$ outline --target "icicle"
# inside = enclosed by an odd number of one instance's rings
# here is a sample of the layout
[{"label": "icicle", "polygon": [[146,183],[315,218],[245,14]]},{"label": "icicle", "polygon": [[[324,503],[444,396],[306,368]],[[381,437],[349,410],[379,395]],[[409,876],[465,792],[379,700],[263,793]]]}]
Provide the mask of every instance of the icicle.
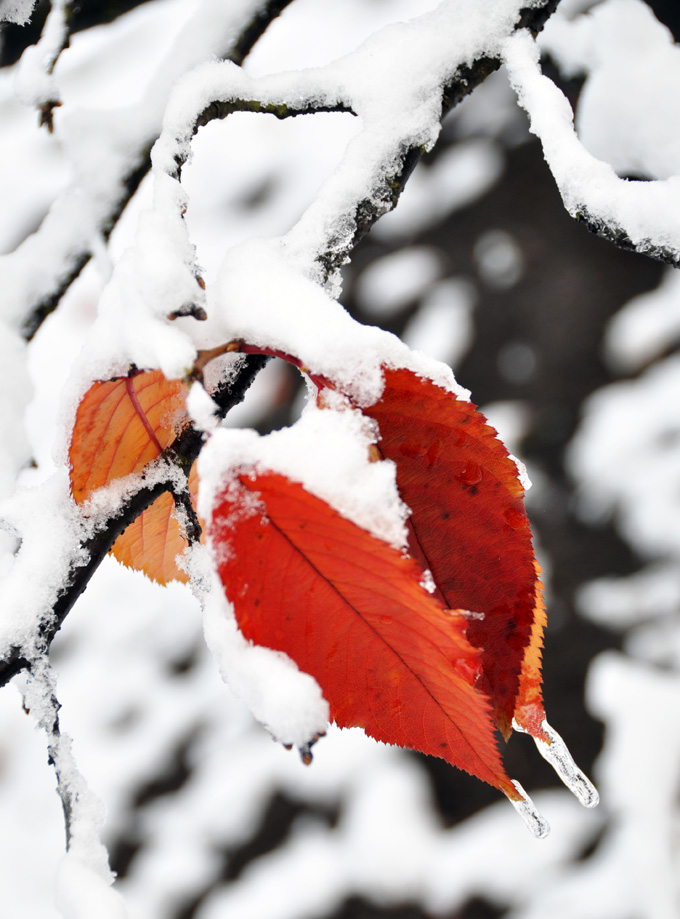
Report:
[{"label": "icicle", "polygon": [[[575,763],[562,737],[544,720],[541,726],[543,734],[547,737],[547,741],[539,737],[533,737],[539,752],[552,766],[565,785],[585,807],[595,807],[599,801],[599,795],[595,787]],[[515,721],[513,719],[513,729],[523,733],[530,733]]]},{"label": "icicle", "polygon": [[521,798],[517,799],[508,796],[509,801],[522,818],[524,822],[534,837],[539,838],[544,838],[550,833],[550,827],[548,823],[538,810],[519,782],[512,780],[510,781]]}]

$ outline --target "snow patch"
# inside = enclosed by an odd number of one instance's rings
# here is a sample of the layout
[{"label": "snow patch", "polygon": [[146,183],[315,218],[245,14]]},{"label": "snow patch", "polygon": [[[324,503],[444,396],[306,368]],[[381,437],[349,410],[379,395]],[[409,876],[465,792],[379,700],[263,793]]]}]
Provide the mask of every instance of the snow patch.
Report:
[{"label": "snow patch", "polygon": [[255,431],[220,429],[213,434],[199,457],[199,514],[208,521],[217,498],[236,470],[242,468],[276,472],[302,484],[308,491],[330,504],[339,513],[367,531],[397,548],[404,548],[407,543],[405,520],[408,510],[397,495],[395,465],[389,461],[369,462],[369,448],[376,440],[375,426],[359,411],[347,407],[343,410],[319,409],[311,402],[294,426],[260,437]]},{"label": "snow patch", "polygon": [[26,25],[29,20],[36,2],[36,0],[0,0],[0,21],[6,21],[21,25]]},{"label": "snow patch", "polygon": [[315,680],[301,671],[287,655],[246,641],[237,626],[233,608],[226,598],[208,550],[202,549],[193,551],[190,566],[193,575],[197,575],[202,587],[199,595],[204,609],[204,631],[207,644],[217,660],[222,676],[237,697],[245,703],[258,721],[280,742],[304,748],[318,735],[325,733],[329,718],[329,709]]}]

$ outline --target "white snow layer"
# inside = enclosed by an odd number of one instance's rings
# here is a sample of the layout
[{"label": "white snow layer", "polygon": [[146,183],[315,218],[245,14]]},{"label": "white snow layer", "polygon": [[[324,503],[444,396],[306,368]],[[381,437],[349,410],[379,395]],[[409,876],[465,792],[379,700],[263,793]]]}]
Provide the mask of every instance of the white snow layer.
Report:
[{"label": "white snow layer", "polygon": [[[606,807],[616,807],[616,830],[593,863],[574,860],[602,825],[604,814],[584,812],[562,792],[536,797],[554,824],[551,839],[535,844],[503,802],[448,831],[433,818],[425,776],[412,760],[352,732],[329,731],[308,771],[269,739],[223,685],[202,640],[199,606],[179,584],[160,593],[147,580],[106,560],[57,639],[63,726],[74,737],[81,768],[108,806],[107,834],[114,839],[125,824],[133,825],[143,845],[121,886],[134,915],[160,919],[213,882],[224,868],[217,853],[250,841],[274,793],[332,808],[343,804],[340,826],[297,825],[281,848],[259,859],[234,883],[217,886],[201,908],[201,918],[224,914],[277,919],[329,912],[353,894],[389,905],[415,900],[432,913],[456,911],[472,896],[482,896],[521,915],[618,919],[632,903],[643,914],[666,919],[678,888],[671,764],[677,761],[677,680],[642,665],[605,658],[594,672],[589,703],[610,728],[598,778]],[[94,345],[69,382],[71,395],[96,376],[121,370],[132,358],[179,374],[211,336],[253,335],[259,343],[285,348],[347,385],[359,374],[358,398],[374,398],[380,387],[379,362],[407,363],[452,388],[452,378],[377,331],[362,333],[317,285],[316,251],[330,239],[346,241],[353,231],[345,218],[404,139],[430,145],[437,135],[436,105],[426,96],[443,76],[481,52],[497,54],[523,2],[448,2],[418,25],[397,24],[353,57],[328,67],[327,60],[352,50],[348,25],[380,15],[404,19],[434,4],[339,2],[332,12],[342,28],[327,30],[324,5],[297,0],[265,36],[270,45],[285,34],[304,48],[316,73],[276,75],[300,66],[296,50],[275,67],[264,53],[241,85],[292,103],[310,97],[343,100],[362,116],[327,115],[347,153],[329,156],[329,179],[315,198],[324,176],[296,153],[280,158],[270,129],[254,136],[274,165],[248,173],[248,155],[213,131],[216,163],[228,162],[215,183],[207,304],[212,316],[206,330],[189,331],[193,320],[179,320],[177,333],[164,318],[178,303],[201,298],[189,199],[187,240],[176,213],[188,202],[159,171],[131,205],[109,249],[118,265],[90,342]],[[219,54],[257,4],[166,0],[145,5],[110,28],[77,34],[54,72],[63,107],[55,113],[55,138],[34,134],[34,114],[17,108],[8,79],[1,79],[4,154],[12,166],[0,237],[8,249],[49,209],[36,233],[0,261],[0,306],[13,330],[39,298],[50,292],[76,248],[104,251],[98,235],[137,149],[159,130],[169,88],[188,68]],[[8,690],[3,695],[1,806],[13,833],[2,841],[0,872],[5,908],[13,914],[51,916],[51,882],[63,848],[61,817],[41,746]],[[3,506],[3,515],[26,540],[3,587],[3,641],[30,638],[77,552],[79,532],[61,475]],[[653,223],[646,201],[655,194],[661,239],[672,231],[673,179],[635,190],[592,159],[572,137],[571,114],[537,71],[526,41],[511,47],[514,79],[523,85],[547,141],[546,149],[567,193],[601,214],[635,212],[642,236]],[[249,668],[222,595],[216,588],[206,603],[204,628],[221,666],[271,729],[297,743],[326,720],[324,701],[287,660],[263,655]],[[503,165],[495,141],[475,139],[433,166],[420,184],[418,206],[428,203],[428,225],[489,188]],[[626,455],[629,414],[609,433],[619,448],[613,453],[595,430],[600,449],[581,467],[593,501],[626,507],[633,489],[645,504],[647,477],[675,475],[677,456],[662,469],[634,442],[629,477],[608,483]],[[122,916],[109,888],[73,852],[59,868],[59,905],[65,916]],[[291,233],[225,253],[230,242],[245,240],[230,168],[245,191],[283,188],[292,170],[299,195],[264,194],[262,212],[273,202],[275,222],[248,222],[245,237]],[[668,436],[676,382],[669,368],[665,391],[643,376],[640,437]],[[662,171],[670,136],[639,153],[642,137],[660,138],[664,119],[637,108],[648,127],[620,147],[629,159],[615,168]],[[156,165],[175,142],[172,125],[184,128],[207,90],[196,72],[177,91]],[[184,750],[192,772],[179,791],[135,807],[136,794],[180,754]],[[3,422],[14,427],[22,410],[15,381],[23,378],[23,346],[15,332],[4,337],[12,363],[12,395],[2,402]],[[467,102],[460,129],[495,137],[510,124],[492,105],[481,112]],[[673,81],[676,51],[640,20],[650,79],[657,54]],[[216,441],[215,450],[265,461],[267,440],[241,434]],[[459,316],[469,315],[475,293],[436,285],[423,293],[435,303],[456,299]],[[42,333],[56,350],[72,348],[61,305]],[[274,671],[303,713],[286,724],[291,708],[267,691]],[[8,440],[9,480],[28,453],[22,439]],[[322,490],[297,453],[291,450],[289,473]],[[199,391],[189,406],[204,427],[210,427],[210,407]],[[56,388],[51,366],[36,364],[36,386],[43,392]],[[33,4],[0,0],[0,17],[28,15]],[[375,464],[378,493],[395,493],[387,464]],[[632,4],[601,4],[606,15],[640,16]],[[353,413],[334,413],[328,423],[339,440]],[[236,68],[212,63],[198,73],[235,79]],[[317,16],[318,33],[309,43],[296,17]],[[393,506],[381,532],[396,539],[401,512]],[[658,610],[673,613],[675,583],[670,576]],[[622,44],[600,74],[611,91]],[[415,203],[407,219],[393,215],[392,240],[417,216]],[[310,433],[321,420],[310,410],[296,431]],[[35,425],[36,453],[45,456],[47,433]],[[434,342],[435,319],[429,331],[413,331],[413,341]],[[85,281],[92,301],[103,283],[91,279]],[[95,310],[90,302],[80,313],[85,327]],[[582,139],[584,148],[596,140],[592,123]],[[200,154],[185,168],[187,190]],[[588,1],[562,2],[575,15]],[[599,45],[610,43],[609,32],[597,25]],[[610,409],[593,407],[607,428]],[[589,118],[606,106],[594,96]],[[361,342],[364,360],[352,353],[351,341]],[[301,220],[299,200],[314,202]],[[122,48],[131,51],[126,67],[119,66]],[[318,76],[313,95],[300,92]],[[380,69],[396,49],[397,63]]]},{"label": "white snow layer", "polygon": [[0,21],[6,21],[15,23],[21,25],[25,25],[29,20],[34,7],[36,0],[0,0]]},{"label": "white snow layer", "polygon": [[312,401],[294,425],[261,437],[253,430],[220,429],[214,433],[199,457],[200,496],[199,513],[209,520],[217,495],[226,489],[231,477],[240,469],[276,472],[302,484],[308,491],[327,502],[343,516],[397,548],[404,548],[407,540],[405,522],[408,510],[398,497],[395,466],[391,461],[370,462],[369,446],[376,441],[377,433],[360,411],[341,405],[338,410],[318,409]]},{"label": "white snow layer", "polygon": [[642,251],[663,248],[680,259],[680,175],[675,174],[663,181],[635,182],[619,178],[611,165],[593,156],[580,141],[573,127],[573,113],[567,99],[551,80],[540,72],[538,45],[527,32],[518,32],[506,42],[504,60],[520,103],[529,115],[531,131],[541,139],[545,158],[555,179],[567,210],[573,217],[583,217],[605,225],[615,236],[624,235]]},{"label": "white snow layer", "polygon": [[619,175],[663,179],[680,174],[680,51],[668,29],[657,20],[649,6],[641,0],[609,0],[599,4],[587,15],[570,22],[559,16],[551,20],[540,40],[541,49],[555,59],[562,70],[573,75],[584,74],[586,80],[579,97],[576,125],[579,137],[585,148],[594,156],[611,164]]},{"label": "white snow layer", "polygon": [[619,371],[637,371],[661,355],[667,348],[680,340],[680,272],[670,268],[664,275],[661,284],[655,289],[632,299],[614,315],[607,328],[605,339],[605,354],[612,368]]}]

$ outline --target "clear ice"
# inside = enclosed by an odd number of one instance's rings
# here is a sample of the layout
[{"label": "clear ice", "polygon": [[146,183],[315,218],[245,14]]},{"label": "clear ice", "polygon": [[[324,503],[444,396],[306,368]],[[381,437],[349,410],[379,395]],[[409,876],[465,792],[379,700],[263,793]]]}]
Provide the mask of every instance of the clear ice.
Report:
[{"label": "clear ice", "polygon": [[[542,730],[548,738],[547,742],[539,738],[533,737],[539,752],[552,766],[565,785],[585,807],[595,807],[599,801],[599,795],[595,787],[575,763],[562,737],[544,720],[542,724]],[[529,733],[514,720],[512,728],[523,733]]]},{"label": "clear ice", "polygon": [[511,780],[512,784],[521,797],[518,801],[509,797],[510,802],[521,817],[534,837],[539,838],[544,838],[550,833],[550,827],[548,823],[538,810],[519,782]]}]

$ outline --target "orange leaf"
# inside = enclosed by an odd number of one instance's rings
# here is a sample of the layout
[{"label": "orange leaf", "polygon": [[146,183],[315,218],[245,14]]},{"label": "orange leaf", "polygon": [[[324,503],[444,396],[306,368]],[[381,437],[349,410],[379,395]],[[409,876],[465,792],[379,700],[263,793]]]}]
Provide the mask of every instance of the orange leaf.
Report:
[{"label": "orange leaf", "polygon": [[341,727],[359,726],[376,739],[439,756],[502,790],[514,800],[519,795],[504,772],[495,743],[487,700],[475,689],[480,655],[465,639],[466,621],[457,611],[447,610],[418,583],[423,575],[414,561],[345,518],[301,486],[276,473],[245,474],[242,470],[215,502],[211,535],[217,547],[219,575],[234,606],[241,632],[254,642],[286,653],[318,682],[330,706],[332,719]]},{"label": "orange leaf", "polygon": [[93,490],[108,484],[115,479],[140,471],[151,461],[157,458],[176,438],[178,421],[185,410],[186,387],[182,381],[166,379],[160,370],[137,373],[103,382],[94,382],[79,405],[72,435],[70,451],[72,493],[76,502],[81,503],[88,498]]},{"label": "orange leaf", "polygon": [[[111,552],[119,562],[136,570],[141,570],[150,578],[163,585],[174,579],[184,583],[189,581],[188,574],[177,566],[176,557],[183,552],[187,544],[175,515],[175,507],[173,497],[166,492],[129,525],[114,543]],[[189,478],[189,489],[195,505],[198,485],[198,477],[194,465]]]},{"label": "orange leaf", "polygon": [[[74,499],[79,503],[85,501],[94,490],[124,476],[140,471],[176,439],[179,424],[185,413],[186,386],[182,381],[166,379],[160,370],[135,373],[107,381],[95,382],[83,398],[78,408],[70,446],[71,484]],[[174,579],[186,581],[188,576],[176,567],[175,558],[185,547],[179,524],[174,515],[174,501],[169,493],[162,495],[119,536],[111,551],[124,565],[140,570],[161,583]],[[195,492],[197,478],[192,474],[189,487]]]},{"label": "orange leaf", "polygon": [[385,392],[377,403],[363,411],[379,424],[381,454],[396,463],[398,488],[403,501],[411,508],[409,549],[424,570],[429,569],[445,606],[472,612],[466,638],[481,651],[483,674],[477,687],[491,698],[497,727],[508,736],[514,715],[538,725],[544,717],[540,691],[540,651],[545,620],[529,525],[523,504],[523,490],[515,463],[482,414],[471,403],[456,399],[451,393],[407,370],[385,370]]}]

